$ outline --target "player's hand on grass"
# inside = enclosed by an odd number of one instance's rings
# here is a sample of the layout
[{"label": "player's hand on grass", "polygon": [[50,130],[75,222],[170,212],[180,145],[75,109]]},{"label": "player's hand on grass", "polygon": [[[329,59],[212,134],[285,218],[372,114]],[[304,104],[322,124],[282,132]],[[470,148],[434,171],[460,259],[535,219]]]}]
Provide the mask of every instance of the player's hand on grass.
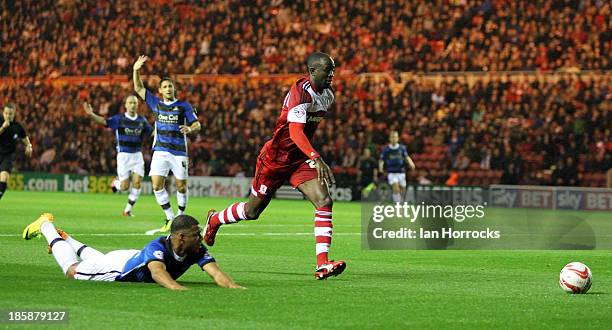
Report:
[{"label": "player's hand on grass", "polygon": [[165,287],[173,291],[187,291],[188,289],[188,288],[176,282],[172,284]]},{"label": "player's hand on grass", "polygon": [[230,285],[229,288],[232,289],[239,289],[246,290],[247,288],[234,283],[235,284]]},{"label": "player's hand on grass", "polygon": [[192,131],[191,130],[190,126],[184,125],[180,125],[179,128],[180,128],[180,132],[183,134],[188,134]]},{"label": "player's hand on grass", "polygon": [[140,70],[141,68],[144,64],[149,58],[145,55],[141,55],[134,64],[133,67],[134,70]]},{"label": "player's hand on grass", "polygon": [[318,180],[322,183],[320,184],[325,184],[330,185],[335,184],[335,179],[333,174],[329,166],[323,161],[321,157],[319,157],[314,160],[315,167],[317,171],[318,176]]}]

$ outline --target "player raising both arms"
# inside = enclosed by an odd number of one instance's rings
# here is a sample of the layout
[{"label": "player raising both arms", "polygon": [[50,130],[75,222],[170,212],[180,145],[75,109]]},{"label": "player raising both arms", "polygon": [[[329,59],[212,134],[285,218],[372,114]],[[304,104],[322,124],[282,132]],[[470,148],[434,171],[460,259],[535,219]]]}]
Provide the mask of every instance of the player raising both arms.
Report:
[{"label": "player raising both arms", "polygon": [[125,216],[132,216],[131,211],[139,196],[141,191],[141,182],[144,175],[144,158],[141,150],[143,141],[145,137],[151,134],[152,128],[145,118],[137,114],[138,100],[136,96],[130,95],[125,100],[125,106],[126,112],[123,114],[118,114],[106,119],[94,113],[91,105],[84,102],[84,109],[87,115],[94,121],[109,128],[113,129],[116,137],[117,160],[117,170],[118,180],[113,180],[113,191],[126,191],[130,186],[130,175],[132,185],[123,214]]},{"label": "player raising both arms", "polygon": [[150,173],[154,195],[158,203],[162,208],[166,216],[166,222],[161,229],[148,232],[153,235],[156,231],[167,232],[170,228],[174,215],[169,200],[169,195],[165,188],[165,180],[171,170],[176,180],[178,215],[184,214],[188,197],[187,186],[188,169],[187,144],[187,134],[195,134],[201,129],[201,125],[198,121],[193,108],[190,104],[184,101],[177,100],[175,96],[175,87],[173,81],[169,78],[161,78],[158,91],[162,96],[162,100],[145,88],[140,76],[139,71],[144,64],[148,60],[148,56],[140,56],[133,66],[133,82],[136,93],[145,101],[155,116],[155,126],[153,146],[154,153],[152,157]]},{"label": "player raising both arms", "polygon": [[334,100],[334,93],[331,87],[335,66],[333,59],[325,53],[317,52],[308,56],[307,67],[310,76],[302,78],[292,85],[284,100],[281,112],[276,124],[274,135],[263,147],[258,158],[255,175],[248,202],[238,202],[219,212],[209,211],[204,241],[211,247],[214,243],[216,234],[221,225],[234,223],[243,220],[256,220],[266,207],[275,191],[287,180],[307,197],[316,209],[314,219],[317,265],[314,276],[319,280],[342,273],[346,266],[345,261],[328,261],[328,252],[331,244],[332,232],[332,201],[327,186],[336,182],[329,167],[314,149],[311,144],[316,129]]},{"label": "player raising both arms", "polygon": [[19,138],[25,145],[25,153],[27,157],[31,157],[32,151],[32,145],[22,126],[18,123],[14,121],[16,109],[15,105],[9,103],[4,106],[2,114],[0,116],[0,199],[2,198],[6,190],[11,171],[16,149],[16,142]]}]

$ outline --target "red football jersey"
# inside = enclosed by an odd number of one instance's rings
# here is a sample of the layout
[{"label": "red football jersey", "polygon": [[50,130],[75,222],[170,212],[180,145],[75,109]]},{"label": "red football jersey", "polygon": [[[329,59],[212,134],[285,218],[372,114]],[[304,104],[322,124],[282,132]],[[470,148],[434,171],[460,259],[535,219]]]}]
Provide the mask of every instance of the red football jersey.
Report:
[{"label": "red football jersey", "polygon": [[262,150],[262,155],[263,159],[266,163],[281,166],[290,166],[297,165],[309,159],[310,155],[305,155],[291,139],[289,129],[289,124],[291,122],[304,124],[304,133],[311,145],[316,129],[334,100],[334,92],[330,87],[321,91],[315,91],[310,80],[304,77],[294,83],[284,100],[281,112],[276,124],[273,138],[265,144]]}]

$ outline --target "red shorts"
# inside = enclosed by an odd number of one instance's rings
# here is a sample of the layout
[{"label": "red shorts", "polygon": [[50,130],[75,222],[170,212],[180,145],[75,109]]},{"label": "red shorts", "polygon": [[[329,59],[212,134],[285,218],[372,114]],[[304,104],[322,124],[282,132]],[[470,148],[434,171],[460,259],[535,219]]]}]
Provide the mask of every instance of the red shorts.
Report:
[{"label": "red shorts", "polygon": [[273,164],[267,164],[260,158],[257,160],[255,175],[251,189],[252,194],[259,198],[270,198],[279,187],[287,180],[294,188],[305,182],[318,178],[318,174],[313,164],[310,160],[298,164],[294,166],[280,166]]}]

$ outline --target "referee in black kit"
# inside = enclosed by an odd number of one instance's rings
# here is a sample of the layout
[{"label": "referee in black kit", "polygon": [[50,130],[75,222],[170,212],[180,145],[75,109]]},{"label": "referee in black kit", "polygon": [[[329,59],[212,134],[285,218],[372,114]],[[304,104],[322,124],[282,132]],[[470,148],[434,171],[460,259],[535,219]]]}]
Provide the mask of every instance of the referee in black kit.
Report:
[{"label": "referee in black kit", "polygon": [[7,184],[12,168],[12,163],[14,158],[16,147],[16,140],[19,139],[25,144],[25,153],[27,157],[30,157],[32,153],[32,145],[22,126],[18,123],[14,121],[16,109],[14,105],[10,103],[4,106],[2,116],[0,116],[0,198],[1,200],[7,188]]}]

